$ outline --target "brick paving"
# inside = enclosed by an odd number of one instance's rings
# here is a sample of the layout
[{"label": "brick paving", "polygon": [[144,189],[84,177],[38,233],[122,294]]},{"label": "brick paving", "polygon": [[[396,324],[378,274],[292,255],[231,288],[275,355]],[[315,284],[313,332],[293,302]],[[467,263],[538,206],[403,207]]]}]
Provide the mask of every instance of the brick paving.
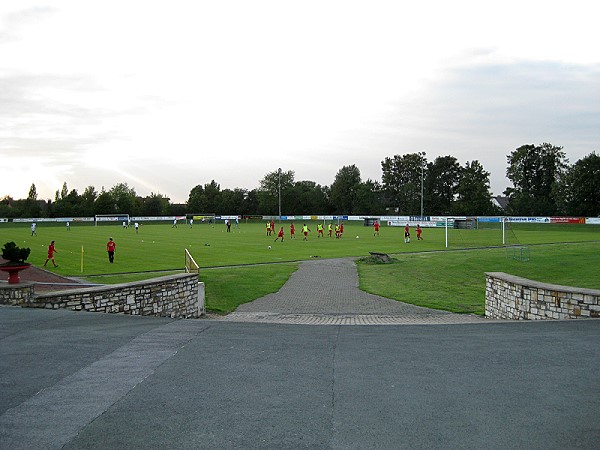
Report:
[{"label": "brick paving", "polygon": [[[37,267],[32,264],[29,268],[24,270],[19,273],[20,282],[35,282],[35,291],[52,291],[70,289],[79,287],[80,281],[62,276],[58,273],[55,273],[42,267]],[[59,272],[60,266],[56,268],[51,269]],[[0,257],[0,264],[6,261]],[[2,279],[2,282],[6,281],[8,277],[6,275],[6,279]]]},{"label": "brick paving", "polygon": [[358,289],[358,276],[354,258],[314,260],[301,262],[298,269],[290,278],[280,291],[239,306],[234,313],[215,319],[225,321],[325,325],[374,325],[397,324],[444,324],[489,322],[484,318],[473,315],[455,314],[416,306],[367,293]]}]

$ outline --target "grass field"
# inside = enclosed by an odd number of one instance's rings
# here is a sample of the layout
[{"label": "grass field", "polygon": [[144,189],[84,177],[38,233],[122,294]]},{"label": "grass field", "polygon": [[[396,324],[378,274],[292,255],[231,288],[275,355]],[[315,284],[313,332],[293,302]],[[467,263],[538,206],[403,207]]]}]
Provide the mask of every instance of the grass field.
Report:
[{"label": "grass field", "polygon": [[[451,310],[481,312],[484,271],[502,271],[541,280],[545,273],[553,273],[549,281],[567,285],[572,271],[578,280],[592,267],[598,267],[598,247],[588,244],[568,247],[576,253],[568,265],[562,264],[562,271],[548,272],[548,268],[566,254],[566,248],[553,256],[537,244],[600,242],[600,227],[588,225],[513,224],[506,232],[506,244],[530,245],[531,259],[528,263],[506,258],[506,249],[495,249],[461,252],[461,257],[455,252],[433,252],[445,250],[445,229],[423,229],[424,240],[403,244],[403,228],[382,226],[379,237],[374,237],[372,228],[352,223],[345,224],[345,233],[342,239],[316,237],[316,222],[307,223],[312,230],[307,241],[303,241],[299,231],[295,240],[289,239],[289,224],[284,222],[286,237],[285,243],[273,242],[276,236],[266,237],[263,223],[241,224],[227,233],[224,224],[198,224],[191,228],[182,223],[175,229],[169,224],[145,224],[136,235],[134,228],[124,229],[119,225],[94,225],[73,223],[68,232],[62,224],[38,224],[37,235],[32,237],[28,224],[0,224],[0,246],[9,240],[32,250],[28,262],[40,267],[45,262],[47,247],[51,240],[56,240],[58,268],[48,269],[63,275],[83,277],[107,283],[157,276],[156,271],[182,270],[184,266],[184,249],[188,248],[201,268],[201,280],[206,281],[207,307],[219,311],[230,311],[239,304],[278,290],[295,268],[294,264],[276,265],[263,263],[291,262],[315,258],[362,257],[374,251],[392,254],[399,260],[395,265],[360,266],[361,286],[370,292],[420,304],[424,301],[420,297],[437,300],[428,306]],[[448,230],[448,250],[502,245],[502,234],[499,228],[473,230]],[[116,241],[117,249],[114,264],[109,264],[105,245],[110,236]],[[595,272],[588,287],[600,288]],[[228,266],[260,264],[241,269]],[[149,272],[141,275],[122,275],[122,273]],[[410,252],[431,252],[413,256]],[[579,260],[584,267],[573,266]],[[296,222],[297,230],[303,225]],[[95,275],[112,275],[100,278]]]}]

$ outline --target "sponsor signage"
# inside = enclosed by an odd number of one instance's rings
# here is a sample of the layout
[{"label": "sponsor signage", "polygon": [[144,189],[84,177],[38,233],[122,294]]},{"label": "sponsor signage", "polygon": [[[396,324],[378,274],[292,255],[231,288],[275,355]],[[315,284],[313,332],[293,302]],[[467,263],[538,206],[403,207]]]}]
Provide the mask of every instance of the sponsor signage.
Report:
[{"label": "sponsor signage", "polygon": [[507,222],[518,223],[550,223],[550,218],[546,217],[507,217],[506,220]]},{"label": "sponsor signage", "polygon": [[551,223],[557,223],[576,224],[584,224],[586,223],[586,219],[581,217],[551,217],[550,220]]}]

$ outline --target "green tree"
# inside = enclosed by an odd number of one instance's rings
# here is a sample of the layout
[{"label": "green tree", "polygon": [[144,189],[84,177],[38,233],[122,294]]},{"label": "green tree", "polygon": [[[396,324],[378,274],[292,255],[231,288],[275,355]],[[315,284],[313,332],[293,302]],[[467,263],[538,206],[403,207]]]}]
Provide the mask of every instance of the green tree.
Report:
[{"label": "green tree", "polygon": [[376,181],[368,179],[368,180],[360,184],[357,190],[354,205],[355,214],[374,215],[383,214],[385,211],[383,200],[383,195],[381,185]]},{"label": "green tree", "polygon": [[594,217],[600,216],[600,156],[594,152],[581,159],[568,169],[563,182],[560,187],[560,196],[561,212],[571,215]]},{"label": "green tree", "polygon": [[84,192],[81,196],[82,208],[82,212],[83,216],[90,217],[95,214],[94,205],[98,195],[94,187],[90,185],[85,188]]},{"label": "green tree", "polygon": [[29,190],[28,196],[25,202],[24,212],[26,216],[34,218],[39,217],[41,213],[41,207],[37,199],[38,196],[36,187],[34,183],[32,183]]},{"label": "green tree", "polygon": [[455,157],[451,156],[444,156],[442,157],[437,157],[434,162],[427,165],[425,184],[425,190],[427,194],[427,200],[424,204],[424,209],[429,215],[434,214],[439,215],[441,214],[448,215],[451,211],[460,177],[460,165]]},{"label": "green tree", "polygon": [[357,199],[357,195],[361,184],[361,178],[360,171],[356,165],[343,166],[337,173],[330,189],[331,193],[330,199],[333,212],[339,214],[352,214],[356,213],[355,208],[355,204]]},{"label": "green tree", "polygon": [[[102,187],[101,191],[96,199],[94,207],[95,211],[95,214],[113,214],[117,213],[114,199],[111,193],[104,190],[104,187]],[[118,212],[123,213],[123,210]]]},{"label": "green tree", "polygon": [[385,199],[387,206],[398,210],[399,214],[405,214],[418,215],[420,211],[421,189],[422,169],[425,162],[424,157],[418,153],[411,153],[413,154],[396,155],[392,158],[387,157],[382,163],[382,184],[385,195]]},{"label": "green tree", "polygon": [[486,171],[478,160],[474,160],[471,162],[466,162],[465,166],[460,169],[460,176],[456,190],[457,198],[453,205],[453,213],[459,215],[491,215],[500,213],[492,204],[492,195],[490,191],[490,173]]},{"label": "green tree", "polygon": [[244,200],[248,192],[243,189],[237,188],[233,190],[229,189],[224,189],[221,193],[222,213],[234,215],[235,214],[242,214],[244,207]]},{"label": "green tree", "polygon": [[557,197],[559,193],[559,186],[568,166],[568,162],[562,147],[553,146],[547,142],[539,146],[531,145],[524,145],[518,148],[507,157],[508,166],[506,174],[513,186],[506,189],[505,194],[510,198],[509,209],[512,214],[527,215],[548,215],[557,213]]},{"label": "green tree", "polygon": [[168,199],[164,197],[159,193],[152,193],[147,197],[142,199],[142,204],[140,209],[142,215],[147,216],[159,216],[168,215],[169,205]]},{"label": "green tree", "polygon": [[109,192],[114,202],[115,212],[118,213],[128,214],[132,215],[136,213],[136,198],[137,196],[135,190],[126,183],[119,183],[114,185]]},{"label": "green tree", "polygon": [[328,206],[326,191],[322,186],[312,181],[305,180],[295,182],[293,187],[291,189],[292,195],[290,200],[284,203],[288,209],[292,214],[313,214],[316,212],[321,212],[326,210]]},{"label": "green tree", "polygon": [[67,183],[65,182],[63,182],[63,186],[62,186],[60,198],[62,199],[66,198],[69,192],[68,190]]},{"label": "green tree", "polygon": [[292,171],[283,171],[279,170],[267,173],[261,181],[257,192],[258,196],[259,209],[258,213],[268,215],[277,215],[279,210],[279,187],[281,190],[281,201],[282,211],[289,211],[290,203],[290,193],[294,184],[295,173]]},{"label": "green tree", "polygon": [[202,185],[196,185],[190,192],[187,203],[187,210],[191,213],[208,213],[206,196],[204,194],[204,189]]}]

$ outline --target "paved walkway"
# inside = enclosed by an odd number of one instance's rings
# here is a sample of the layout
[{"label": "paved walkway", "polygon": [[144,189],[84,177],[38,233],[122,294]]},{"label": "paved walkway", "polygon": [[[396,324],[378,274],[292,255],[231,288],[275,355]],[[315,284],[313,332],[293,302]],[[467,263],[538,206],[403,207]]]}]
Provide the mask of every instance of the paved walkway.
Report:
[{"label": "paved walkway", "polygon": [[455,314],[416,306],[363,292],[358,287],[358,276],[356,266],[353,258],[314,260],[301,262],[297,270],[279,292],[265,296],[249,303],[241,305],[235,312],[218,319],[223,321],[330,325],[423,324],[480,323],[489,321],[476,315]]}]

